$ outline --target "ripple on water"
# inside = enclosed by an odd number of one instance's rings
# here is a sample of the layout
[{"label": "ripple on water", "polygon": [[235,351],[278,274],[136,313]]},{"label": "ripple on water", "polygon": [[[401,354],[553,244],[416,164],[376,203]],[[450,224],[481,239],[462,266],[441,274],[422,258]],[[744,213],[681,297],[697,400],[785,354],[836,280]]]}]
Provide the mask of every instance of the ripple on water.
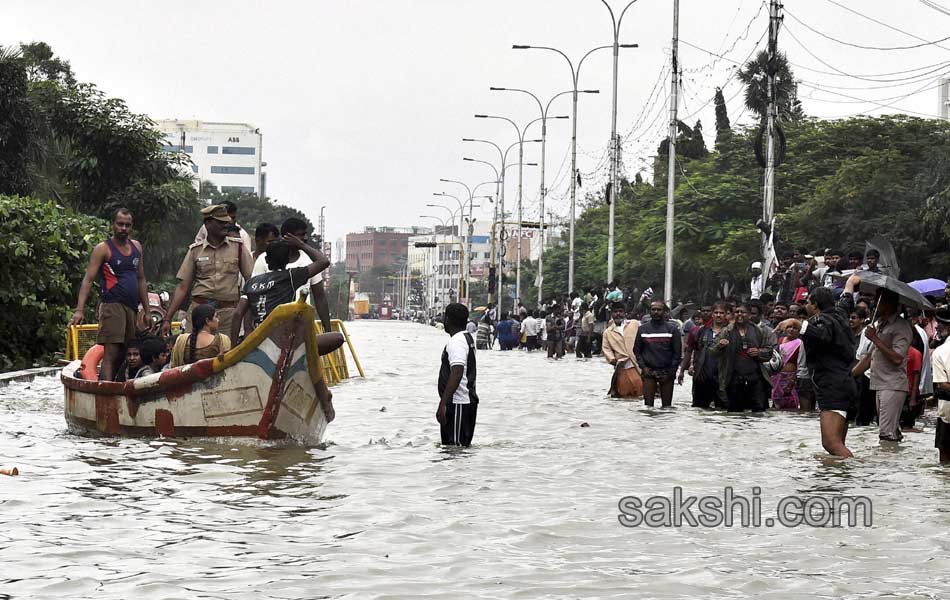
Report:
[{"label": "ripple on water", "polygon": [[[442,331],[405,323],[356,322],[349,327],[370,380],[355,379],[333,389],[338,416],[320,447],[227,440],[118,440],[81,438],[67,432],[62,414],[62,391],[56,376],[0,388],[0,462],[20,466],[21,476],[0,478],[0,554],[6,567],[0,593],[14,597],[177,598],[449,597],[504,598],[756,597],[762,598],[879,596],[941,598],[950,587],[948,488],[950,472],[935,461],[932,416],[898,448],[880,446],[874,428],[852,429],[847,440],[858,458],[844,461],[827,457],[821,448],[814,416],[793,414],[729,415],[689,408],[687,389],[676,388],[675,410],[646,409],[639,403],[605,398],[610,368],[600,360],[556,362],[518,352],[479,352],[479,421],[472,449],[441,449],[434,417],[439,359],[446,337]],[[866,495],[875,503],[873,528],[621,528],[616,517],[622,496],[670,495],[676,485],[688,495],[722,495],[725,485],[747,495],[758,487],[765,517],[787,495]]]}]

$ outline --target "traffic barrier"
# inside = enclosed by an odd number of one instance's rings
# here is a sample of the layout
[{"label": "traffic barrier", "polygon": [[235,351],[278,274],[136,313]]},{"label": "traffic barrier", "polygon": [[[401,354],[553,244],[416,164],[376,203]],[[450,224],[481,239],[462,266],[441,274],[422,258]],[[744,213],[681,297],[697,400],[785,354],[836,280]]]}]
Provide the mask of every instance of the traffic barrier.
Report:
[{"label": "traffic barrier", "polygon": [[[98,331],[98,324],[84,324],[75,326],[68,326],[66,333],[66,345],[65,360],[70,361],[76,360],[82,358],[90,348],[96,345],[96,339]],[[171,325],[172,335],[177,335],[181,333],[181,322],[173,322]]]},{"label": "traffic barrier", "polygon": [[[321,357],[328,386],[332,386],[342,381],[350,378],[349,370],[343,346],[331,353]],[[359,361],[348,333],[343,322],[334,318],[331,322],[332,332],[341,333],[343,336],[360,376],[365,378],[365,374]],[[315,322],[318,333],[325,333],[320,321]]]}]

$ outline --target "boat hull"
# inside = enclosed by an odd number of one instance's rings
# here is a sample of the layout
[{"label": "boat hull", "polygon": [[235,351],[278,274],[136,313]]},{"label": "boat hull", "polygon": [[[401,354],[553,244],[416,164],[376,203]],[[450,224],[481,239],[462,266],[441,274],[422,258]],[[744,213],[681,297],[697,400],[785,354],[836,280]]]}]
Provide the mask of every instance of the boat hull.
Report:
[{"label": "boat hull", "polygon": [[74,361],[63,369],[61,376],[65,392],[65,418],[72,431],[86,435],[129,437],[238,437],[268,440],[289,439],[308,444],[320,443],[327,424],[318,388],[324,390],[322,366],[318,356],[312,307],[300,302],[280,306],[241,344],[222,357],[198,361],[192,364],[122,383],[84,380],[74,377],[81,361]]}]

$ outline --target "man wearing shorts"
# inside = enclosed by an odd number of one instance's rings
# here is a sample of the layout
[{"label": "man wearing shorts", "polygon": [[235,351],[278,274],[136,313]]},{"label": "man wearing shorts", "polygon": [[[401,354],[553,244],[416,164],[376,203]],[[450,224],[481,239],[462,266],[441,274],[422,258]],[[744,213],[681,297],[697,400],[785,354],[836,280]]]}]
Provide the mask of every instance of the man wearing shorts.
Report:
[{"label": "man wearing shorts", "polygon": [[69,324],[73,326],[81,324],[84,318],[85,307],[94,278],[99,277],[100,295],[97,342],[104,347],[99,379],[110,381],[115,378],[115,371],[125,352],[125,344],[136,337],[136,328],[145,329],[145,311],[139,312],[139,306],[148,307],[148,294],[142,258],[142,246],[138,241],[128,238],[133,224],[131,213],[125,208],[119,208],[112,215],[112,237],[97,244],[92,253],[80,289],[76,308]]}]

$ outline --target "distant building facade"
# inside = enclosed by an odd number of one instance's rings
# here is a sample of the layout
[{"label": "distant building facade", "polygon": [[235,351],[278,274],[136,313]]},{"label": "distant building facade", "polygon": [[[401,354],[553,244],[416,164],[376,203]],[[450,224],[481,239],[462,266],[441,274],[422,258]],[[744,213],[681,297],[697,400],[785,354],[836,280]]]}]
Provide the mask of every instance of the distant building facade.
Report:
[{"label": "distant building facade", "polygon": [[246,123],[230,123],[193,120],[164,119],[156,121],[158,128],[165,136],[164,149],[171,152],[183,152],[192,161],[188,168],[195,179],[196,189],[200,181],[210,181],[223,192],[235,191],[266,195],[266,178],[261,168],[267,164],[261,161],[262,139],[259,129]]},{"label": "distant building facade", "polygon": [[362,233],[347,233],[346,238],[346,271],[350,273],[363,273],[379,266],[401,267],[406,265],[409,237],[429,232],[431,229],[420,227],[401,228],[389,227],[366,227]]}]

